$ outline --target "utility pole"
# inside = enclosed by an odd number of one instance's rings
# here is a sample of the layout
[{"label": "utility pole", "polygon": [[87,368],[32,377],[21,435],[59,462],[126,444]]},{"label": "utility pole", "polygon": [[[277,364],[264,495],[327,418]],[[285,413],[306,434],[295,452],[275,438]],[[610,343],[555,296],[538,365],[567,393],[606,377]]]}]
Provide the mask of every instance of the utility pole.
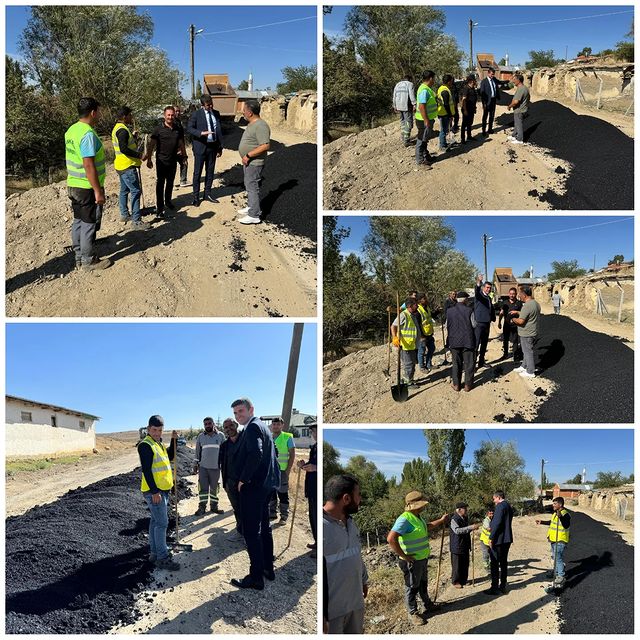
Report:
[{"label": "utility pole", "polygon": [[469,73],[472,73],[473,69],[473,36],[472,36],[474,24],[473,20],[469,18],[469,45],[470,49],[469,58]]},{"label": "utility pole", "polygon": [[593,267],[593,271],[595,274],[596,262],[596,255],[594,252]]},{"label": "utility pole", "polygon": [[543,496],[544,474],[544,468],[545,460],[541,458],[541,472],[540,489],[539,502],[540,506],[542,506],[543,500]]},{"label": "utility pole", "polygon": [[194,64],[194,51],[195,29],[195,25],[191,24],[189,28],[190,46],[190,65],[191,87],[191,99],[194,100],[195,98],[195,87]]},{"label": "utility pole", "polygon": [[285,429],[289,427],[293,406],[293,399],[295,388],[299,358],[304,324],[302,323],[294,323],[288,368],[282,411],[282,417]]},{"label": "utility pole", "polygon": [[488,241],[493,239],[485,233],[482,237],[483,241],[484,261],[484,269],[485,281],[489,281],[488,267],[487,258],[487,245]]},{"label": "utility pole", "polygon": [[565,50],[565,62],[567,62],[568,58],[568,45],[566,45]]}]

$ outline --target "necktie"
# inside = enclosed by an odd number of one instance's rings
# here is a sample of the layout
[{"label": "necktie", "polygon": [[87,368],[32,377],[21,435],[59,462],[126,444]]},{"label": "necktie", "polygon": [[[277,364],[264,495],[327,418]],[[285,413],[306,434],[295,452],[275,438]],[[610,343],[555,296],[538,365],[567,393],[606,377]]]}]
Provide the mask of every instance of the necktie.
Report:
[{"label": "necktie", "polygon": [[211,112],[206,112],[209,125],[209,130],[213,132],[210,136],[210,140],[208,139],[210,141],[214,141],[215,139],[215,126]]}]

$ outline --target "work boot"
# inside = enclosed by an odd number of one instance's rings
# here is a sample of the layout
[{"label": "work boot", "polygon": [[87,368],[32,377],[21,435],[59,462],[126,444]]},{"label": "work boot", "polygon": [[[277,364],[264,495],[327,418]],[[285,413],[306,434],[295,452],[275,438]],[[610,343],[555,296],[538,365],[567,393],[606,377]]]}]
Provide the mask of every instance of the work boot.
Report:
[{"label": "work boot", "polygon": [[155,564],[157,568],[172,571],[176,571],[180,569],[180,565],[170,557],[161,560],[157,560]]},{"label": "work boot", "polygon": [[469,384],[465,384],[464,387],[464,391],[466,392],[470,392],[472,390],[473,386],[474,385]]},{"label": "work boot", "polygon": [[218,514],[222,514],[225,512],[219,508],[217,503],[211,503],[210,506],[210,512],[213,513]]},{"label": "work boot", "polygon": [[81,269],[86,272],[102,270],[109,268],[114,263],[108,258],[100,259],[94,256],[92,262],[88,264],[82,265]]},{"label": "work boot", "polygon": [[197,516],[201,516],[205,514],[206,508],[206,504],[204,503],[200,503],[197,510],[194,515]]},{"label": "work boot", "polygon": [[426,620],[425,620],[424,616],[416,611],[412,613],[408,613],[408,617],[410,622],[415,626],[422,626],[426,624]]}]

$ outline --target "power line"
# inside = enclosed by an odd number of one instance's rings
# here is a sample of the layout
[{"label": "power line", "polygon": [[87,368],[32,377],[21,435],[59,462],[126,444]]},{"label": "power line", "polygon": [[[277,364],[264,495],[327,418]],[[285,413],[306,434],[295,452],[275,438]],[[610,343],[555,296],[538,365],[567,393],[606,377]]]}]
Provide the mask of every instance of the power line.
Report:
[{"label": "power line", "polygon": [[542,233],[516,237],[493,239],[493,242],[499,242],[516,240],[532,238],[556,234],[581,230],[591,228],[634,220],[630,217],[621,219],[593,224],[574,228],[545,232]]},{"label": "power line", "polygon": [[306,17],[293,19],[282,21],[258,25],[214,32],[207,32],[201,35],[213,35],[250,30],[273,26],[307,20],[316,19],[316,15]]},{"label": "power line", "polygon": [[619,460],[615,461],[609,461],[587,462],[574,462],[550,463],[545,460],[545,466],[553,465],[554,466],[580,465],[587,466],[587,465],[610,464],[615,464],[633,462],[633,460]]},{"label": "power line", "polygon": [[252,44],[246,43],[237,43],[221,41],[217,39],[213,39],[205,37],[203,37],[204,40],[211,43],[224,45],[227,46],[248,47],[267,50],[287,52],[304,53],[308,54],[317,52],[310,50],[295,49],[272,47]]},{"label": "power line", "polygon": [[510,24],[492,25],[478,25],[474,28],[510,27],[536,25],[578,20],[595,18],[633,13],[632,9],[627,11],[623,11],[592,15],[550,20]]}]

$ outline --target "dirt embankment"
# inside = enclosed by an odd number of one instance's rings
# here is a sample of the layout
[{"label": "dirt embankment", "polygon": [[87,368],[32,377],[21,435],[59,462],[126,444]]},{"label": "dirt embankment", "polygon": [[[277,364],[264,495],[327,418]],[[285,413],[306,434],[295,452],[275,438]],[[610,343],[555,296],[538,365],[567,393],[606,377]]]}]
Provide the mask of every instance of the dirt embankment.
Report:
[{"label": "dirt embankment", "polygon": [[[401,145],[399,124],[395,123],[344,137],[323,147],[323,198],[325,210],[452,210],[633,209],[633,139],[628,130],[607,121],[608,114],[581,115],[575,110],[550,100],[535,100],[525,121],[525,146],[509,144],[506,136],[512,132],[513,116],[505,109],[510,96],[506,91],[496,110],[495,134],[483,139],[481,132],[481,106],[476,116],[472,132],[476,139],[465,145],[458,145],[450,151],[439,153],[437,140],[429,141],[429,149],[435,156],[431,172],[415,167],[414,147],[406,148]],[[602,165],[608,167],[607,173],[601,170]]]},{"label": "dirt embankment", "polygon": [[525,379],[515,373],[513,360],[499,360],[502,354],[502,338],[493,324],[486,359],[491,366],[477,371],[472,392],[455,392],[450,385],[450,354],[445,365],[440,326],[435,331],[436,344],[435,367],[431,372],[423,372],[416,368],[417,386],[409,388],[409,400],[401,405],[393,401],[390,390],[396,379],[395,354],[391,354],[391,376],[384,375],[387,365],[387,348],[380,346],[354,353],[325,366],[323,372],[324,395],[323,402],[325,423],[425,423],[429,424],[506,422],[585,423],[629,423],[633,421],[633,351],[621,340],[597,329],[591,330],[567,316],[542,315],[535,361],[540,372],[535,379]]},{"label": "dirt embankment", "polygon": [[[572,512],[571,541],[565,556],[567,585],[560,595],[547,594],[544,589],[550,582],[545,573],[552,568],[552,560],[546,536],[546,525],[535,525],[535,518],[546,520],[549,515],[516,517],[513,522],[514,541],[509,552],[507,595],[491,597],[481,593],[490,586],[489,571],[484,568],[477,534],[475,538],[475,585],[470,582],[461,590],[452,587],[450,555],[445,541],[437,601],[443,606],[429,616],[426,626],[414,626],[409,622],[403,600],[404,583],[393,553],[384,546],[363,554],[370,574],[370,585],[365,614],[365,632],[375,634],[452,634],[471,633],[494,634],[613,633],[633,633],[633,534],[628,532],[629,526],[622,522],[627,532],[621,537],[618,524],[603,524],[600,514],[590,515],[569,507]],[[440,540],[438,535],[431,540],[432,551],[429,566],[429,595],[434,599]],[[602,598],[610,589],[615,593],[615,598],[607,598],[605,607]]]},{"label": "dirt embankment", "polygon": [[[105,189],[108,197],[101,229],[98,233],[97,252],[102,257],[110,257],[115,265],[99,274],[75,271],[70,235],[72,216],[64,182],[10,196],[6,202],[6,311],[8,316],[152,316],[221,317],[310,316],[315,315],[317,218],[316,211],[316,145],[302,134],[277,129],[272,132],[272,152],[267,162],[261,193],[264,224],[243,226],[235,221],[236,210],[245,206],[245,195],[237,148],[242,130],[237,128],[225,137],[225,153],[217,160],[213,192],[219,203],[204,202],[198,207],[192,206],[192,187],[175,187],[173,201],[177,208],[166,221],[157,221],[152,211],[155,204],[155,169],[142,168],[144,202],[152,228],[145,232],[120,223],[118,200],[119,186],[117,174],[109,163]],[[192,176],[193,159],[190,155],[189,182]]]}]

